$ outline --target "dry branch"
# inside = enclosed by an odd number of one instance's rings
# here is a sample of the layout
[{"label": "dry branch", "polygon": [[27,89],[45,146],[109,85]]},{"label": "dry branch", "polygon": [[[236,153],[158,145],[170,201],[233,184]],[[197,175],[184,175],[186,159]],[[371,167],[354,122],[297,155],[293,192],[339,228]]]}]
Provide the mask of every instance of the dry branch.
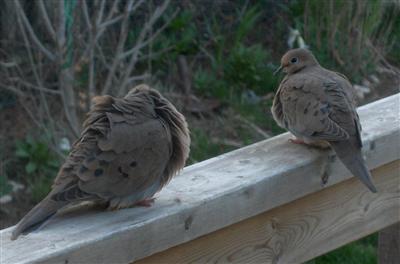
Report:
[{"label": "dry branch", "polygon": [[[82,114],[88,110],[91,98],[98,94],[123,94],[132,83],[150,78],[151,72],[145,71],[135,71],[137,63],[142,61],[142,57],[148,59],[159,55],[168,50],[155,54],[151,53],[146,50],[165,28],[177,13],[165,19],[165,23],[155,26],[169,6],[170,0],[150,4],[156,7],[152,10],[145,0],[132,0],[124,1],[122,6],[121,1],[93,0],[81,0],[76,2],[54,1],[46,1],[40,0],[32,2],[28,11],[23,0],[16,0],[12,6],[17,14],[17,37],[18,45],[23,45],[24,49],[19,49],[14,45],[7,45],[0,64],[0,74],[3,81],[2,86],[22,97],[28,98],[35,102],[25,106],[37,124],[50,124],[51,133],[69,137],[72,141],[79,135]],[[127,37],[134,28],[141,29],[139,36],[134,42]],[[62,111],[52,111],[53,100],[59,101]],[[35,12],[36,16],[31,16],[30,12]],[[45,128],[40,126],[41,131]]]},{"label": "dry branch", "polygon": [[36,45],[42,52],[45,55],[51,60],[55,60],[55,55],[50,51],[44,47],[44,45],[39,39],[35,33],[19,1],[20,0],[16,0],[14,1],[16,9],[18,15],[22,21],[24,27],[25,27],[29,34],[31,38]]}]

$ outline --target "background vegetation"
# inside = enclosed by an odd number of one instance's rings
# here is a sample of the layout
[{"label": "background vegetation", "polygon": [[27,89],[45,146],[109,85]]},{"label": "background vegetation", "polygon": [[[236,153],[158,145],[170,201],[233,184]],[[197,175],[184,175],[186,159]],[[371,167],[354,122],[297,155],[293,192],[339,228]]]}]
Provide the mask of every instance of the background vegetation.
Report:
[{"label": "background vegetation", "polygon": [[[396,92],[399,82],[400,46],[400,5],[397,1],[361,0],[280,0],[240,0],[164,1],[154,0],[86,1],[82,0],[44,1],[3,1],[0,13],[0,154],[0,196],[9,195],[13,198],[10,204],[1,206],[2,227],[13,224],[35,203],[46,195],[69,146],[77,137],[84,114],[90,108],[90,98],[99,94],[123,95],[131,87],[142,82],[148,83],[160,90],[184,112],[190,124],[193,141],[189,163],[194,163],[283,132],[273,121],[269,110],[274,92],[281,78],[271,74],[279,64],[280,57],[288,48],[306,45],[312,50],[323,66],[345,73],[355,83],[360,85],[358,92],[361,103]],[[314,260],[309,263],[376,263],[376,234]],[[26,186],[23,190],[12,192],[16,181]]]}]

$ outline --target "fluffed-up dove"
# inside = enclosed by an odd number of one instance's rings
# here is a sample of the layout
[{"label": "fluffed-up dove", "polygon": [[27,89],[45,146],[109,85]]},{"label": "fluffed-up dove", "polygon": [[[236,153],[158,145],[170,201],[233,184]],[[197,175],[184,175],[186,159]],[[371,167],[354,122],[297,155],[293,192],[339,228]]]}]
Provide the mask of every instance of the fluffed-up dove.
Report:
[{"label": "fluffed-up dove", "polygon": [[276,72],[282,70],[286,75],[280,84],[274,98],[271,110],[274,118],[280,126],[290,131],[297,138],[291,142],[322,146],[331,146],[339,158],[352,174],[357,177],[373,192],[377,192],[372,180],[371,174],[366,166],[361,152],[362,144],[360,133],[361,127],[355,104],[352,86],[348,79],[342,74],[328,70],[322,67],[310,51],[305,49],[294,49],[289,51],[281,58],[281,65]]},{"label": "fluffed-up dove", "polygon": [[148,203],[156,192],[166,185],[173,176],[184,166],[189,154],[190,138],[188,127],[184,117],[172,104],[157,91],[145,85],[140,85],[132,89],[124,98],[115,98],[109,95],[94,97],[92,109],[87,115],[80,138],[74,144],[65,162],[61,167],[52,187],[51,192],[24,217],[17,225],[13,231],[11,239],[16,239],[21,233],[42,222],[56,213],[59,209],[71,204],[84,201],[92,201],[96,203],[107,204],[109,209],[119,209]]}]

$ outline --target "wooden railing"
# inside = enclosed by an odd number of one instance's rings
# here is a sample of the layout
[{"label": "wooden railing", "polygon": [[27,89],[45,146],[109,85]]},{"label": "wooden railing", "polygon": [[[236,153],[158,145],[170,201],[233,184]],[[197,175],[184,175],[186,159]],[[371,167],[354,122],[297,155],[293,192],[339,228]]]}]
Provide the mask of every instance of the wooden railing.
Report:
[{"label": "wooden railing", "polygon": [[[332,152],[288,143],[289,134],[284,134],[196,164],[188,167],[157,195],[156,203],[150,208],[135,208],[106,212],[91,207],[70,209],[61,214],[39,231],[31,233],[14,241],[9,240],[12,227],[1,231],[1,263],[127,263],[135,261],[139,263],[203,263],[207,262],[260,263],[301,263],[400,221],[400,113],[400,93],[359,108],[359,113],[363,128],[362,136],[367,164],[372,172],[379,193],[373,194],[348,172]],[[330,175],[327,184],[323,185],[321,179],[323,175]]]}]

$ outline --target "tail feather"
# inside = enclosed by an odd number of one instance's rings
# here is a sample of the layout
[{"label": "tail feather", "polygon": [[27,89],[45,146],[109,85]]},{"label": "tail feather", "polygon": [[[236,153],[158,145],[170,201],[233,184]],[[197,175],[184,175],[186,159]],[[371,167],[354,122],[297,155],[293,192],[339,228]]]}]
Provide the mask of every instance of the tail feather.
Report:
[{"label": "tail feather", "polygon": [[361,149],[357,147],[350,141],[340,141],[336,142],[331,142],[332,146],[339,158],[350,171],[356,177],[372,192],[376,194],[377,190],[373,182],[372,177],[368,169],[365,164],[365,162],[362,156]]},{"label": "tail feather", "polygon": [[48,197],[47,197],[38,204],[30,211],[28,213],[25,217],[23,217],[14,229],[12,233],[11,240],[17,239],[19,235],[34,226],[44,222],[50,217],[56,213],[59,209],[65,206],[69,202],[61,202],[52,200]]},{"label": "tail feather", "polygon": [[92,194],[87,193],[81,190],[78,184],[74,183],[65,183],[65,185],[52,190],[45,199],[35,206],[32,210],[28,212],[26,216],[22,218],[15,228],[12,233],[11,240],[17,239],[20,234],[37,225],[41,224],[55,214],[58,210],[71,203],[82,201],[95,200],[99,198]]}]

